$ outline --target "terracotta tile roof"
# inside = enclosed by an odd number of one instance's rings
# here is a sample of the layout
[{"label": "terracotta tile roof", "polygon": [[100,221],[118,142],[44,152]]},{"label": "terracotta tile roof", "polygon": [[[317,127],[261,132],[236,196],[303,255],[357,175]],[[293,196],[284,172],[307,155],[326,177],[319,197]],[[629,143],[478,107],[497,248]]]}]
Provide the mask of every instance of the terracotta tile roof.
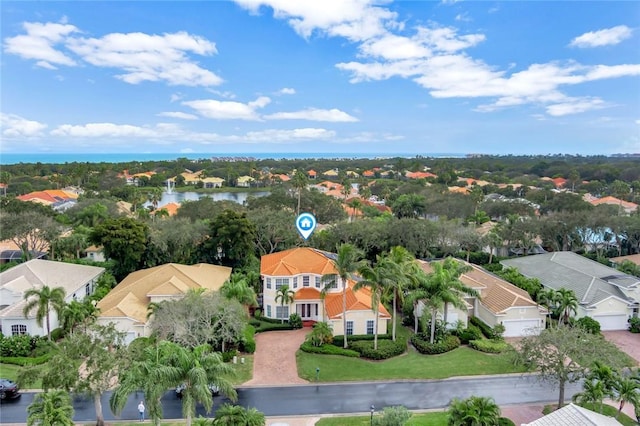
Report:
[{"label": "terracotta tile roof", "polygon": [[16,197],[18,199],[22,201],[33,201],[48,205],[65,200],[75,200],[78,198],[78,194],[61,190],[45,190],[41,191],[36,191]]},{"label": "terracotta tile roof", "polygon": [[317,176],[317,172],[314,170],[310,170],[306,173],[310,176],[314,176],[313,177]]},{"label": "terracotta tile roof", "polygon": [[363,177],[373,177],[375,176],[375,172],[371,170],[367,170],[362,173]]},{"label": "terracotta tile roof", "polygon": [[623,256],[619,257],[611,258],[609,260],[614,263],[621,263],[625,261],[629,261],[635,264],[640,266],[640,254],[635,254],[631,255]]},{"label": "terracotta tile roof", "polygon": [[[347,312],[358,311],[372,311],[371,292],[366,288],[362,288],[357,291],[353,291],[353,286],[356,283],[350,282],[346,293],[347,305]],[[343,306],[343,299],[341,291],[340,293],[328,293],[325,298],[325,308],[329,319],[342,318]],[[390,314],[382,304],[379,304],[379,312],[380,318],[391,318]]]},{"label": "terracotta tile roof", "polygon": [[261,274],[273,276],[286,276],[304,273],[312,273],[321,275],[335,273],[334,263],[331,259],[332,254],[311,248],[305,247],[301,247],[266,255],[261,257]]},{"label": "terracotta tile roof", "polygon": [[635,209],[639,206],[632,202],[628,202],[612,196],[608,196],[588,201],[593,205],[608,204],[621,206],[626,209],[631,209],[631,210]]},{"label": "terracotta tile roof", "polygon": [[146,323],[147,309],[151,297],[173,297],[185,294],[190,289],[204,288],[208,290],[217,291],[231,275],[231,268],[215,265],[206,264],[188,265],[171,263],[137,271],[130,274],[101,300],[97,306],[101,312],[100,317],[110,318],[115,317],[127,317],[142,323]]},{"label": "terracotta tile roof", "polygon": [[168,212],[169,216],[173,216],[176,215],[178,210],[181,206],[181,205],[182,204],[173,202],[162,206],[157,209],[160,210],[165,210]]},{"label": "terracotta tile roof", "polygon": [[310,288],[307,287],[300,289],[295,292],[295,299],[296,301],[305,300],[318,300],[321,298],[320,293],[320,291],[314,288]]},{"label": "terracotta tile roof", "polygon": [[424,179],[428,178],[437,177],[438,176],[434,174],[429,172],[407,172],[405,175],[406,178],[413,179]]}]

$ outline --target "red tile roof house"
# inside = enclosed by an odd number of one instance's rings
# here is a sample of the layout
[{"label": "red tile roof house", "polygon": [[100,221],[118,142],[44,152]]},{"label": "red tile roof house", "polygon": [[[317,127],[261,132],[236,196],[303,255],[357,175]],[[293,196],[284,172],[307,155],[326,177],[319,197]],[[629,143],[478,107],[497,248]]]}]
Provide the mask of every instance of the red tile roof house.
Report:
[{"label": "red tile roof house", "polygon": [[[304,322],[326,321],[332,328],[334,335],[343,335],[343,283],[339,280],[333,288],[329,288],[324,298],[321,297],[323,275],[336,273],[334,261],[335,254],[311,248],[303,247],[266,255],[261,258],[261,277],[263,281],[263,313],[267,318],[288,319],[291,313],[298,313]],[[347,335],[374,334],[375,314],[372,308],[371,292],[366,288],[354,291],[355,281],[348,281],[347,286]],[[283,306],[276,300],[277,290],[286,284],[294,293],[294,302]],[[379,313],[378,330],[380,334],[386,333],[391,316],[383,305],[379,304]]]}]

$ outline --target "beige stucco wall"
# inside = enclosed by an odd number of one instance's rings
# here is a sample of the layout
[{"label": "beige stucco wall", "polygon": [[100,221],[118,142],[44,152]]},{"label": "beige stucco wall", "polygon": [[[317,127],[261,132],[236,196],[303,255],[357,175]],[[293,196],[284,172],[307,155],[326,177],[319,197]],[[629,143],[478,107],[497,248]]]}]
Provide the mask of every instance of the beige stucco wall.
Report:
[{"label": "beige stucco wall", "polygon": [[542,325],[544,326],[546,319],[546,315],[540,312],[537,307],[515,307],[507,310],[504,315],[500,317],[500,320],[507,320],[530,319],[538,319],[542,321]]},{"label": "beige stucco wall", "polygon": [[589,309],[587,315],[592,317],[596,315],[605,315],[626,314],[628,317],[631,316],[631,310],[626,303],[616,298],[610,297],[597,304],[593,309]]},{"label": "beige stucco wall", "polygon": [[635,300],[636,302],[640,303],[640,287],[635,287],[637,288],[627,289],[621,289],[626,296]]},{"label": "beige stucco wall", "polygon": [[490,311],[482,304],[478,303],[477,308],[476,316],[484,322],[491,327],[494,327],[499,322],[495,315]]},{"label": "beige stucco wall", "polygon": [[[347,321],[354,321],[353,334],[357,335],[366,334],[366,324],[367,320],[375,320],[375,316],[373,312],[359,311],[347,311]],[[342,318],[338,318],[327,321],[332,327],[334,335],[344,335],[343,321]],[[378,334],[383,334],[387,333],[387,326],[389,319],[379,318],[378,325]]]}]

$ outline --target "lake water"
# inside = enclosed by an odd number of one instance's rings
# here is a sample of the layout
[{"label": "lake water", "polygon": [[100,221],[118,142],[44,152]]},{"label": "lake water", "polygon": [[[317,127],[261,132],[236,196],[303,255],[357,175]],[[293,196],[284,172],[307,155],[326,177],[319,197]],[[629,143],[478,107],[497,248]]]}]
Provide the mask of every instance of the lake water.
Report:
[{"label": "lake water", "polygon": [[173,192],[169,193],[164,191],[161,200],[157,206],[161,207],[169,203],[180,203],[184,201],[196,201],[203,197],[213,198],[214,201],[232,201],[243,205],[249,196],[258,197],[269,195],[269,191],[253,192],[223,192],[209,193],[187,192]]}]

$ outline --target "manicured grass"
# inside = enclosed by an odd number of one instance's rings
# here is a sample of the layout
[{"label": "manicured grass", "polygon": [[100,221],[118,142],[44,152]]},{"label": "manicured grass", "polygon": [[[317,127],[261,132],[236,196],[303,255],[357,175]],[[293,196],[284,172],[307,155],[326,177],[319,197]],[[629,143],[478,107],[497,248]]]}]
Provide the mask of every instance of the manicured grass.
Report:
[{"label": "manicured grass", "polygon": [[440,355],[423,355],[410,348],[407,354],[382,361],[370,361],[358,358],[350,358],[338,356],[311,354],[300,351],[296,353],[299,377],[315,382],[316,368],[320,368],[320,382],[331,382],[369,380],[419,379],[439,379],[457,376],[498,374],[524,372],[525,368],[513,365],[511,354],[507,353],[495,355],[487,354],[465,347],[461,347],[450,352]]},{"label": "manicured grass", "polygon": [[[0,377],[15,381],[18,373],[23,367],[11,364],[0,364]],[[41,389],[42,385],[40,380],[37,380],[35,383],[27,387],[20,385],[20,389]]]},{"label": "manicured grass", "polygon": [[[406,425],[409,426],[438,426],[445,425],[447,422],[448,416],[446,412],[431,412],[429,413],[413,414]],[[368,426],[370,423],[370,416],[351,416],[347,417],[331,417],[323,418],[316,423],[315,426]]]},{"label": "manicured grass", "polygon": [[[635,426],[639,423],[636,422],[624,413],[620,413],[620,414],[617,420],[624,426]],[[611,417],[615,417],[617,414],[617,409],[610,405],[604,403],[602,414]],[[600,413],[600,406],[589,403],[579,405],[597,413]],[[558,404],[554,404],[552,405],[546,405],[543,410],[543,414],[547,414],[555,410]]]},{"label": "manicured grass", "polygon": [[[236,377],[232,381],[234,385],[240,385],[252,379],[253,371],[253,363],[254,355],[243,354],[238,356],[238,363],[233,365],[236,371]],[[243,365],[241,362],[241,358],[245,358],[245,362]]]}]

